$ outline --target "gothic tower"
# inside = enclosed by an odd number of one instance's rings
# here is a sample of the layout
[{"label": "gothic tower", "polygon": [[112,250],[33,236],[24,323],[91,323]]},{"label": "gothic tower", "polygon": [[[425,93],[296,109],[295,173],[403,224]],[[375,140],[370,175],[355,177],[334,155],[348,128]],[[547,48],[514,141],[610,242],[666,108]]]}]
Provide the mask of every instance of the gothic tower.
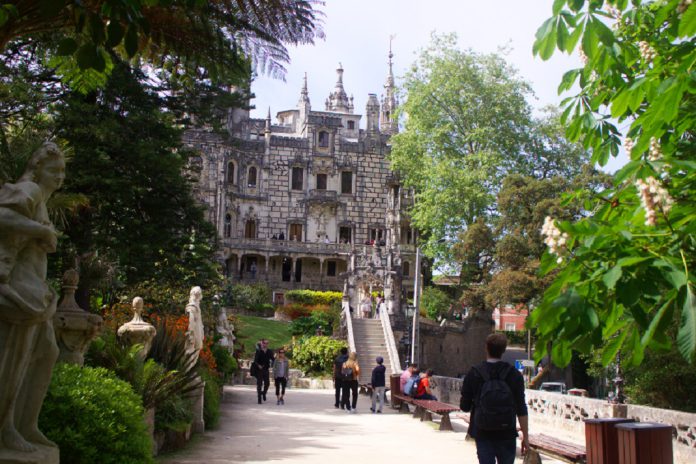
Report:
[{"label": "gothic tower", "polygon": [[393,73],[393,63],[392,61],[393,55],[391,47],[391,37],[390,39],[390,47],[388,57],[388,75],[384,86],[385,92],[382,96],[382,100],[380,118],[380,126],[382,134],[392,135],[398,132],[398,124],[394,117],[398,102],[396,96],[396,91]]}]

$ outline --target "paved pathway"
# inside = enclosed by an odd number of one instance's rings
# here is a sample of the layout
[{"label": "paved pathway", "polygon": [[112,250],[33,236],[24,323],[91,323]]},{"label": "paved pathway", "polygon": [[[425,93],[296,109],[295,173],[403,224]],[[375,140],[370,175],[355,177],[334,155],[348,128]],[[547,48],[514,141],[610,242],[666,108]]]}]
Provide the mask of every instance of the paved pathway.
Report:
[{"label": "paved pathway", "polygon": [[369,411],[370,401],[365,395],[358,398],[358,414],[349,414],[333,407],[333,390],[289,389],[286,394],[286,405],[277,406],[272,393],[265,404],[257,405],[255,386],[226,387],[219,427],[194,439],[186,449],[161,457],[157,462],[171,464],[208,463],[212,464],[278,462],[284,463],[363,464],[379,459],[383,462],[436,462],[440,464],[477,463],[474,441],[465,441],[465,427],[462,421],[453,420],[454,432],[439,432],[434,424],[420,421],[386,408],[384,414],[373,414]]}]

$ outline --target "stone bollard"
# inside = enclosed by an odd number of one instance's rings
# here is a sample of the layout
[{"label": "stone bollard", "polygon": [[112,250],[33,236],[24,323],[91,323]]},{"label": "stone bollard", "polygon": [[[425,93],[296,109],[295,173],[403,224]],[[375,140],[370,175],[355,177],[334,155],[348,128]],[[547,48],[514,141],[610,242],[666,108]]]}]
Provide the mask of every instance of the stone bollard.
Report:
[{"label": "stone bollard", "polygon": [[63,297],[53,318],[55,336],[60,351],[58,361],[80,365],[84,365],[84,355],[89,343],[98,335],[104,322],[100,316],[89,313],[78,306],[74,296],[79,282],[79,275],[76,270],[70,269],[63,274]]}]

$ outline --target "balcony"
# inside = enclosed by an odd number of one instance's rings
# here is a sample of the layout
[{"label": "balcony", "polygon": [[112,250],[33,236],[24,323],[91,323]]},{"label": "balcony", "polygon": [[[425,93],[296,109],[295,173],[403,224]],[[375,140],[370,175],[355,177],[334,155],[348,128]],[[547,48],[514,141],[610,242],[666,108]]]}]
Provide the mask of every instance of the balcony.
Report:
[{"label": "balcony", "polygon": [[330,190],[324,190],[310,189],[308,197],[306,200],[307,203],[311,203],[330,204],[336,205],[339,203],[338,199],[338,195],[336,191]]},{"label": "balcony", "polygon": [[287,240],[236,238],[226,238],[223,242],[223,246],[234,251],[253,251],[259,253],[268,253],[277,255],[294,253],[298,254],[315,255],[345,255],[351,253],[351,245],[349,244],[306,242]]}]

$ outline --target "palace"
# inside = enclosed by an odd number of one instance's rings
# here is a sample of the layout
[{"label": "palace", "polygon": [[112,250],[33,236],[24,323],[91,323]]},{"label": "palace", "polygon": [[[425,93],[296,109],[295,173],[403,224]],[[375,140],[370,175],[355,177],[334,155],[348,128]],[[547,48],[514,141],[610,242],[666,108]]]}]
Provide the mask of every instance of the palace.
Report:
[{"label": "palace", "polygon": [[248,110],[234,109],[230,111],[225,136],[201,130],[187,132],[184,142],[201,154],[193,160],[200,175],[195,194],[207,207],[209,220],[216,226],[221,241],[222,257],[227,275],[234,281],[267,283],[273,289],[275,302],[282,302],[285,291],[293,289],[339,290],[349,296],[353,308],[370,291],[383,291],[389,309],[398,312],[403,298],[412,296],[415,267],[415,233],[403,211],[413,200],[411,192],[400,188],[398,176],[388,168],[389,137],[398,131],[398,125],[393,117],[397,104],[390,50],[387,77],[381,100],[369,93],[364,128],[361,115],[354,112],[353,97],[348,97],[343,84],[344,70],[339,63],[335,88],[326,99],[323,112],[312,109],[305,76],[297,108],[278,112],[274,124],[270,112],[265,120],[250,118]]}]

